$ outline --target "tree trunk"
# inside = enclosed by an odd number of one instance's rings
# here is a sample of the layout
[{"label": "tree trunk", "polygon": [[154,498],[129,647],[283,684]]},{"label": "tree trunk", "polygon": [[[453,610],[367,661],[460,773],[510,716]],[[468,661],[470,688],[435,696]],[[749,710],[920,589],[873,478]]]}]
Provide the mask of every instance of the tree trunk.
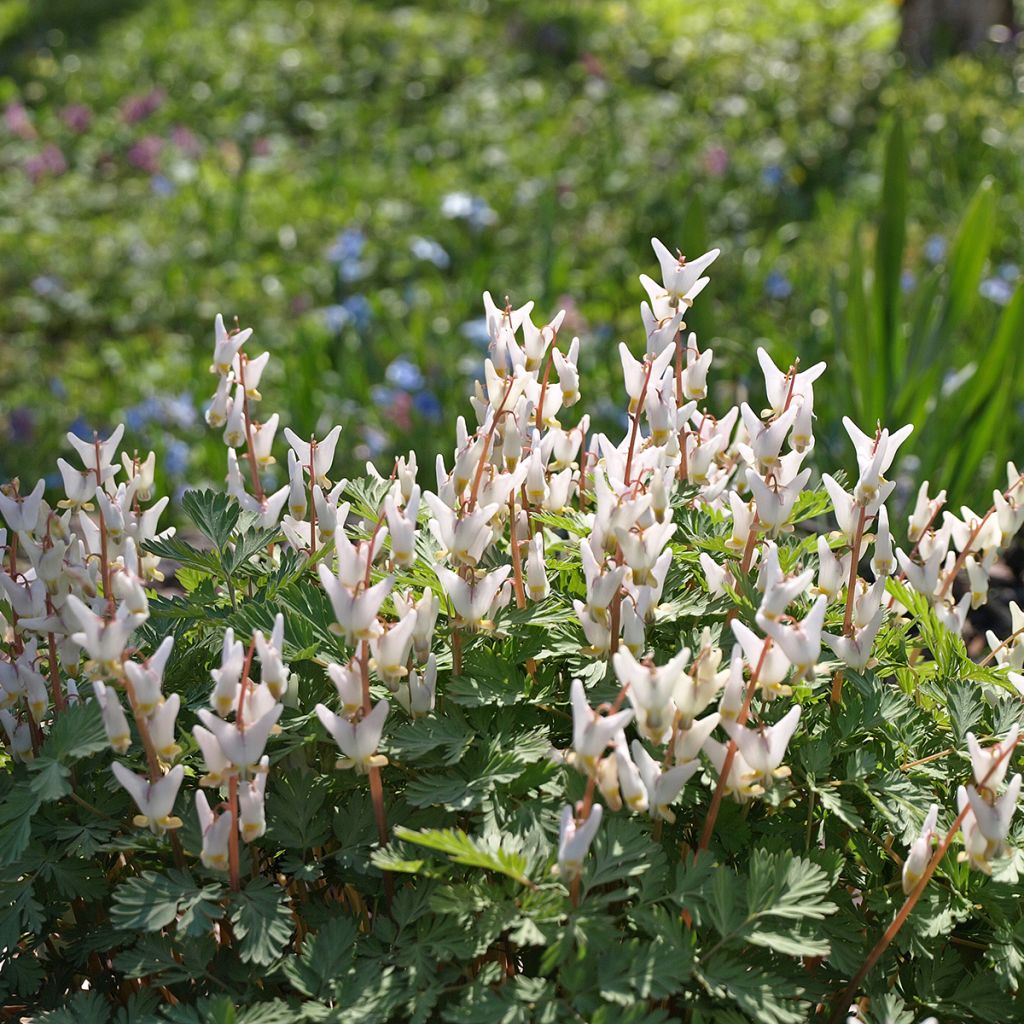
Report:
[{"label": "tree trunk", "polygon": [[953,54],[978,51],[989,42],[1003,42],[1009,39],[1013,22],[1013,0],[902,0],[899,47],[913,66],[924,67]]}]

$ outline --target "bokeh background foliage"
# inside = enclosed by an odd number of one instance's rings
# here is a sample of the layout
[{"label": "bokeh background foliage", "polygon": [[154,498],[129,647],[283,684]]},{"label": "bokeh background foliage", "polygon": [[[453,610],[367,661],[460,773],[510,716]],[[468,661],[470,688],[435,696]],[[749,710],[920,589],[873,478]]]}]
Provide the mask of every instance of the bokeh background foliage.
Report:
[{"label": "bokeh background foliage", "polygon": [[263,388],[300,433],[342,421],[350,467],[416,445],[424,461],[450,442],[450,421],[481,369],[481,290],[537,301],[540,317],[567,306],[590,393],[618,393],[617,340],[640,346],[638,267],[650,270],[652,233],[696,253],[713,244],[723,246],[713,286],[690,323],[728,364],[716,377],[757,387],[753,348],[835,364],[816,404],[824,463],[846,459],[837,412],[851,395],[860,420],[915,421],[918,468],[962,499],[986,505],[1002,459],[1021,447],[1019,242],[1024,224],[1022,63],[1014,41],[912,73],[897,54],[898,10],[893,2],[769,0],[756,5],[656,0],[315,3],[310,0],[98,0],[0,0],[0,437],[0,478],[49,474],[66,428],[89,432],[125,418],[134,443],[159,450],[167,488],[222,478],[222,447],[202,424],[212,320],[217,310],[253,326],[275,357]]}]

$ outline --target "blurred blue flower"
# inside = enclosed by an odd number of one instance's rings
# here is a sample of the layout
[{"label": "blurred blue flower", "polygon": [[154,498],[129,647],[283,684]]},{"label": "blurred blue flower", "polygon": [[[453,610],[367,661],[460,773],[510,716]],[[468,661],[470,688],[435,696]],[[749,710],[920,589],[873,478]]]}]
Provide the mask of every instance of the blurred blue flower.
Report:
[{"label": "blurred blue flower", "polygon": [[999,277],[1008,282],[1014,282],[1020,277],[1020,269],[1018,265],[1013,263],[1006,263],[1001,265],[998,270]]},{"label": "blurred blue flower", "polygon": [[49,275],[39,275],[31,280],[31,288],[41,297],[48,297],[59,294],[63,291],[62,285],[57,278]]},{"label": "blurred blue flower", "polygon": [[198,420],[198,412],[192,395],[187,392],[182,392],[177,395],[170,394],[161,396],[160,400],[162,405],[164,422],[185,429],[195,426]]},{"label": "blurred blue flower", "polygon": [[762,183],[769,188],[778,188],[784,181],[785,175],[782,167],[776,164],[772,164],[763,168],[761,174]]},{"label": "blurred blue flower", "polygon": [[398,357],[387,367],[385,375],[388,382],[396,387],[406,391],[415,391],[423,387],[424,381],[423,375],[417,366],[405,357]]},{"label": "blurred blue flower", "polygon": [[910,293],[917,287],[917,279],[915,274],[909,268],[902,271],[900,280],[901,288],[904,293]]},{"label": "blurred blue flower", "polygon": [[52,395],[61,400],[67,396],[67,390],[61,379],[57,377],[52,377],[49,381],[49,388]]},{"label": "blurred blue flower", "polygon": [[432,392],[424,390],[417,393],[413,399],[413,406],[420,415],[432,422],[439,422],[442,415],[442,408],[439,398]]},{"label": "blurred blue flower", "polygon": [[435,240],[419,236],[415,236],[410,243],[410,249],[414,257],[431,263],[439,269],[445,270],[450,266],[451,260],[445,249]]},{"label": "blurred blue flower", "polygon": [[365,445],[369,452],[371,457],[378,455],[386,449],[389,440],[386,434],[379,430],[373,427],[366,427],[363,432],[363,437]]},{"label": "blurred blue flower", "polygon": [[365,234],[357,228],[348,228],[339,234],[327,251],[327,257],[330,262],[336,265],[339,278],[345,282],[353,282],[366,275],[367,267],[361,259],[366,240]]},{"label": "blurred blue flower", "polygon": [[349,311],[342,305],[332,305],[323,310],[325,324],[332,333],[338,334],[351,318]]},{"label": "blurred blue flower", "polygon": [[1001,306],[1007,305],[1013,296],[1014,288],[1010,283],[1000,277],[991,277],[981,282],[979,289],[979,293],[986,298]]},{"label": "blurred blue flower", "polygon": [[786,277],[779,271],[773,270],[768,275],[765,281],[764,288],[766,294],[773,299],[783,300],[789,297],[793,291],[792,285]]},{"label": "blurred blue flower", "polygon": [[357,329],[363,329],[368,325],[372,317],[372,309],[369,302],[363,294],[356,294],[345,299],[342,303],[342,307],[349,315]]},{"label": "blurred blue flower", "polygon": [[925,257],[933,266],[939,263],[945,258],[947,250],[947,242],[945,238],[937,234],[929,237],[926,242],[923,249]]},{"label": "blurred blue flower", "polygon": [[32,440],[34,433],[34,419],[31,408],[22,406],[11,411],[9,419],[11,439],[16,442],[25,443]]},{"label": "blurred blue flower", "polygon": [[348,261],[356,261],[360,259],[366,242],[366,235],[359,228],[347,228],[338,235],[327,251],[327,257],[330,262],[338,264]]},{"label": "blurred blue flower", "polygon": [[441,214],[448,219],[459,219],[467,221],[473,229],[478,230],[496,223],[498,218],[496,213],[484,199],[465,192],[454,192],[446,194],[443,198],[441,206]]},{"label": "blurred blue flower", "polygon": [[128,430],[134,432],[138,431],[151,422],[162,419],[162,408],[158,399],[154,396],[148,396],[136,405],[126,410],[124,418]]},{"label": "blurred blue flower", "polygon": [[378,383],[370,388],[370,396],[374,404],[380,407],[390,407],[393,403],[397,394],[394,389]]},{"label": "blurred blue flower", "polygon": [[93,438],[95,431],[89,425],[83,416],[79,416],[69,425],[69,431],[81,439],[90,440]]},{"label": "blurred blue flower", "polygon": [[189,446],[182,440],[175,438],[168,443],[164,453],[163,464],[166,471],[171,477],[181,477],[187,472],[189,461]]},{"label": "blurred blue flower", "polygon": [[487,322],[485,318],[480,318],[464,322],[459,328],[460,334],[469,341],[481,348],[485,348],[490,344],[490,339]]},{"label": "blurred blue flower", "polygon": [[150,182],[151,189],[155,195],[162,197],[168,197],[174,194],[177,190],[173,182],[165,176],[160,174],[152,175]]}]

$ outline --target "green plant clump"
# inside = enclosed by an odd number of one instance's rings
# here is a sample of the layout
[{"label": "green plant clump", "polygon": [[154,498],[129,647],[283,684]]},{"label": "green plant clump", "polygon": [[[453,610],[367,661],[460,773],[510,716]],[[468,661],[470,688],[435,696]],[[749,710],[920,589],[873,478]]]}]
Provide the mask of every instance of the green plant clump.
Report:
[{"label": "green plant clump", "polygon": [[[660,279],[645,277],[641,343],[619,348],[627,401],[622,438],[592,429],[579,371],[580,341],[568,339],[563,312],[537,327],[531,309],[484,299],[489,351],[469,422],[458,418],[454,454],[426,473],[413,454],[344,481],[333,470],[346,436],[338,427],[300,436],[260,409],[273,395],[251,335],[216,318],[209,421],[227,452],[227,489],[186,491],[187,532],[161,528],[153,458],[133,449],[123,427],[86,441],[72,433],[59,495],[14,479],[0,491],[4,550],[0,721],[7,739],[0,782],[0,995],[9,1011],[35,1022],[339,1022],[820,1022],[1021,1019],[1024,960],[1017,745],[1024,677],[1024,616],[975,664],[960,639],[968,608],[984,603],[993,563],[1024,521],[1024,477],[1011,463],[989,510],[952,512],[923,484],[905,531],[889,524],[893,466],[911,430],[846,424],[858,475],[816,475],[813,404],[826,365],[779,367],[760,349],[764,387],[751,405],[716,408],[707,391],[714,354],[686,325],[718,250],[687,261],[654,240]],[[278,457],[288,481],[272,491],[266,469]]]}]

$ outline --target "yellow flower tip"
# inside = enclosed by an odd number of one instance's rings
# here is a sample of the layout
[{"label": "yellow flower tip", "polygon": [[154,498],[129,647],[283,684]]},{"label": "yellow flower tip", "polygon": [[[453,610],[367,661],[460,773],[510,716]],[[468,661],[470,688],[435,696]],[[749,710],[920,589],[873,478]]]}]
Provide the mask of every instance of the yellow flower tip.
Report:
[{"label": "yellow flower tip", "polygon": [[175,816],[168,816],[159,820],[158,824],[162,829],[169,830],[174,830],[183,827],[183,820]]},{"label": "yellow flower tip", "polygon": [[242,840],[248,843],[262,835],[262,829],[258,824],[252,823],[244,823],[242,830]]},{"label": "yellow flower tip", "polygon": [[129,734],[126,734],[111,738],[110,743],[113,750],[121,754],[125,753],[129,748],[131,744],[131,738]]},{"label": "yellow flower tip", "polygon": [[134,825],[140,828],[149,827],[150,823],[150,819],[146,816],[141,814],[136,814],[132,820]]}]

